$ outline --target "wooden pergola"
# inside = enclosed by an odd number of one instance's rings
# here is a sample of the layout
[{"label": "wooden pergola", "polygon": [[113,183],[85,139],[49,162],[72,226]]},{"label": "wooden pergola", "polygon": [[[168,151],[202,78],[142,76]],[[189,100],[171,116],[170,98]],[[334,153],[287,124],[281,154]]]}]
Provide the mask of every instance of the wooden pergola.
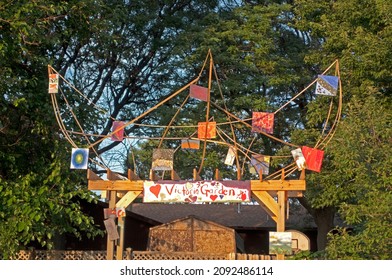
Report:
[{"label": "wooden pergola", "polygon": [[[290,180],[285,179],[284,170],[283,168],[281,180],[249,180],[251,188],[251,195],[276,223],[276,232],[285,232],[285,225],[287,206],[287,201],[289,197],[302,197],[302,192],[306,190],[305,173],[303,169],[298,179]],[[107,191],[109,200],[109,208],[112,209],[118,207],[127,207],[138,197],[143,196],[143,186],[146,180],[141,180],[132,170],[128,170],[128,176],[124,177],[117,173],[107,170],[107,179],[104,180],[92,171],[88,169],[88,190]],[[115,254],[117,260],[123,260],[124,242],[124,217],[118,217],[117,225],[120,237],[117,241],[108,239],[107,244],[107,260],[113,260]],[[181,180],[173,169],[171,172],[171,182],[174,184]],[[155,173],[151,169],[149,181],[160,182]],[[198,181],[202,180],[199,176],[196,170],[193,171],[193,180]],[[219,174],[219,169],[215,171],[215,181],[221,181]],[[277,255],[277,259],[283,260],[285,255]],[[120,200],[117,194],[122,192],[123,196]],[[236,180],[240,183],[242,181]],[[236,181],[230,181],[235,183]]]}]

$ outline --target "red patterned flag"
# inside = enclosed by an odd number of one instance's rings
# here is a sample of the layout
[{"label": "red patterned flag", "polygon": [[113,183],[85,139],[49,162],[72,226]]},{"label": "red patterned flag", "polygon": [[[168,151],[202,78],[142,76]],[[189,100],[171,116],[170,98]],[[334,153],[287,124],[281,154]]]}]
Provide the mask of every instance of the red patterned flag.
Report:
[{"label": "red patterned flag", "polygon": [[191,97],[204,101],[208,101],[208,88],[207,88],[200,86],[192,84],[191,86],[190,84],[190,97]]},{"label": "red patterned flag", "polygon": [[124,137],[124,122],[120,121],[114,121],[112,127],[112,133],[111,140],[114,141],[122,141]]},{"label": "red patterned flag", "polygon": [[199,122],[198,125],[198,138],[201,139],[207,139],[216,138],[216,122]]},{"label": "red patterned flag", "polygon": [[253,112],[252,117],[252,132],[263,132],[271,134],[273,133],[274,118],[274,114],[272,113],[258,112]]},{"label": "red patterned flag", "polygon": [[306,169],[318,172],[320,172],[323,159],[324,155],[324,151],[304,146],[302,148],[302,153],[305,159],[306,163]]}]

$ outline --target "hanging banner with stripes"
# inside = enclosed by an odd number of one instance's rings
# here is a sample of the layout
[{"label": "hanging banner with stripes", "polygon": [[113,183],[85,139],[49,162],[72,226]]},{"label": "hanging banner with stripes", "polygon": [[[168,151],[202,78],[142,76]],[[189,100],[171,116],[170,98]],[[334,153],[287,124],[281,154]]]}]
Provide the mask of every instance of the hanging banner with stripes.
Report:
[{"label": "hanging banner with stripes", "polygon": [[58,74],[49,74],[49,84],[48,93],[58,93],[58,88],[59,78]]}]

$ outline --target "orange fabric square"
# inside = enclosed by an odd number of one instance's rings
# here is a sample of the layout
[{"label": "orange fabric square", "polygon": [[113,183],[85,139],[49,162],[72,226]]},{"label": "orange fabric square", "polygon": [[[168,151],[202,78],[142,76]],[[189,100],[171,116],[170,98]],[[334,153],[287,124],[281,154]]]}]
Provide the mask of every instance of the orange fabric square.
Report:
[{"label": "orange fabric square", "polygon": [[207,139],[216,138],[216,122],[199,122],[198,125],[198,138],[203,139]]}]

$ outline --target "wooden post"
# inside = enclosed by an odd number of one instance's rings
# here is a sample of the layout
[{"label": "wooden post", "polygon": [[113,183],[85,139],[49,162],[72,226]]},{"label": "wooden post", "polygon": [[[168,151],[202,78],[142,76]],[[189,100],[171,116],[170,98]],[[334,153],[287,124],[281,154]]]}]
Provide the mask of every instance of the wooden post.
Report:
[{"label": "wooden post", "polygon": [[118,244],[117,242],[116,251],[116,260],[123,260],[124,242],[124,237],[125,221],[125,217],[118,217],[118,222],[119,236],[120,238]]},{"label": "wooden post", "polygon": [[193,169],[193,180],[196,181],[201,180],[201,178],[198,173],[196,169]]},{"label": "wooden post", "polygon": [[[109,235],[108,234],[107,241],[107,260],[113,260],[114,258],[114,241],[109,239]],[[116,207],[116,198],[117,196],[116,191],[109,191],[109,208],[112,209]]]},{"label": "wooden post", "polygon": [[220,181],[218,180],[222,180],[222,178],[221,178],[219,169],[217,168],[215,171],[215,180]]},{"label": "wooden post", "polygon": [[[286,191],[279,191],[277,192],[278,196],[278,207],[277,228],[277,232],[284,232],[285,230],[285,207],[286,203],[285,199],[286,195]],[[284,260],[285,258],[284,254],[277,254],[277,259],[280,260]]]}]

